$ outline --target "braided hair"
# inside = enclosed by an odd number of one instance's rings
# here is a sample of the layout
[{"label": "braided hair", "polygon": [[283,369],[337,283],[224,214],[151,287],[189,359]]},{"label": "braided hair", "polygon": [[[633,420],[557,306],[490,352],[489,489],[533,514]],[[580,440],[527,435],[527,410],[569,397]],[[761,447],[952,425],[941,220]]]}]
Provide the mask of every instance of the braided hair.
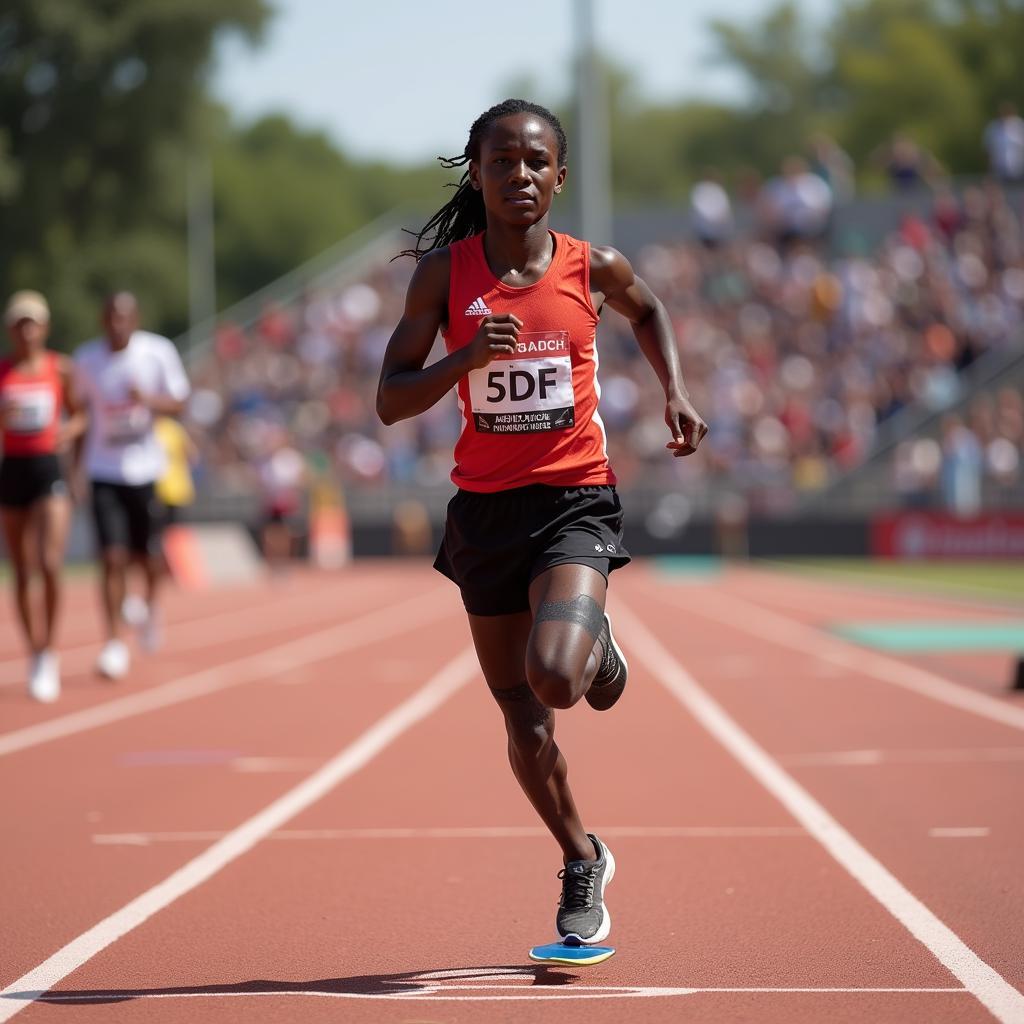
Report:
[{"label": "braided hair", "polygon": [[[451,199],[435,213],[419,232],[405,230],[416,237],[416,246],[399,252],[399,256],[411,256],[417,261],[430,252],[479,233],[486,228],[486,214],[482,194],[471,185],[468,169],[463,174],[458,184],[449,186],[457,189]],[[507,99],[485,111],[472,124],[466,146],[461,156],[450,158],[438,157],[443,167],[452,168],[468,164],[470,160],[479,160],[482,137],[494,121],[510,115],[529,113],[542,118],[554,130],[558,146],[558,162],[560,166],[565,164],[567,149],[566,135],[558,118],[545,107],[520,99]]]}]

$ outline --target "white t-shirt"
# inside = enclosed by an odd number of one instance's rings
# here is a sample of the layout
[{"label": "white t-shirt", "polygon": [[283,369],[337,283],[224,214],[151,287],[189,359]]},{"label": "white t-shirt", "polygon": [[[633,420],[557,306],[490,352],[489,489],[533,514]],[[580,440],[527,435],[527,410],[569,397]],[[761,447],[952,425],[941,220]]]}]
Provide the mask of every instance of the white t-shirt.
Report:
[{"label": "white t-shirt", "polygon": [[81,401],[89,407],[90,423],[85,452],[85,469],[90,480],[135,485],[153,483],[163,474],[166,457],[153,429],[153,416],[149,409],[130,397],[133,387],[145,396],[158,396],[183,401],[190,395],[190,385],[178,352],[170,339],[148,332],[136,330],[124,350],[112,351],[106,338],[94,339],[80,346],[74,355],[76,387]]},{"label": "white t-shirt", "polygon": [[991,168],[997,174],[1004,178],[1015,179],[1024,176],[1024,120],[1017,115],[993,120],[986,129],[984,138],[988,150]]}]

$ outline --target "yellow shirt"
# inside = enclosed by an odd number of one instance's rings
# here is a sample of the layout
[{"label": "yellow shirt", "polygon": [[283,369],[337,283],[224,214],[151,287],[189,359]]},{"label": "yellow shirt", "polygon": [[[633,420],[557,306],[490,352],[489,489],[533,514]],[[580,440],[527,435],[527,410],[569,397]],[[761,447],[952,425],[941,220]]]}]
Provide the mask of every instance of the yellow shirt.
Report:
[{"label": "yellow shirt", "polygon": [[182,426],[175,420],[169,417],[158,417],[153,426],[158,440],[165,452],[167,462],[164,474],[156,483],[156,495],[162,503],[169,506],[186,506],[194,500],[195,492],[190,470],[190,454],[193,449],[191,440]]}]

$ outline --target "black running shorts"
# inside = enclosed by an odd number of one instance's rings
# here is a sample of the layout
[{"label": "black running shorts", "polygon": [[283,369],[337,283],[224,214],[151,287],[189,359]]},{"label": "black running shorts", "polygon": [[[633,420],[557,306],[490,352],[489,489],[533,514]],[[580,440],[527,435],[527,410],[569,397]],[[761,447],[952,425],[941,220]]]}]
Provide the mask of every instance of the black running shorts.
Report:
[{"label": "black running shorts", "polygon": [[62,474],[58,457],[54,454],[39,454],[35,455],[5,457],[0,465],[0,506],[14,508],[27,508],[42,499],[68,493]]},{"label": "black running shorts", "polygon": [[97,544],[101,552],[110,548],[123,548],[137,555],[154,555],[159,552],[162,517],[161,507],[155,496],[153,484],[132,485],[94,480],[91,484],[93,515]]},{"label": "black running shorts", "polygon": [[622,544],[622,509],[614,486],[594,486],[567,488],[533,485],[487,494],[459,490],[448,505],[445,534],[433,567],[459,585],[465,607],[470,614],[485,616],[512,614],[529,610],[528,586],[539,574],[556,565],[570,563],[591,566],[606,576],[631,561]]}]

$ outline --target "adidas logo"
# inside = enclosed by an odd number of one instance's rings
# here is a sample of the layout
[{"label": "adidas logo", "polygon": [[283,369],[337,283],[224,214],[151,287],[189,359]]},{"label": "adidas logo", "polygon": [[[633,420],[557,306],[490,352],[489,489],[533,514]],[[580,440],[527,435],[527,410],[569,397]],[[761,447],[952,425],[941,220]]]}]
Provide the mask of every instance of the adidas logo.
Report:
[{"label": "adidas logo", "polygon": [[492,315],[492,311],[486,304],[480,296],[469,305],[465,311],[465,316],[481,316]]}]

